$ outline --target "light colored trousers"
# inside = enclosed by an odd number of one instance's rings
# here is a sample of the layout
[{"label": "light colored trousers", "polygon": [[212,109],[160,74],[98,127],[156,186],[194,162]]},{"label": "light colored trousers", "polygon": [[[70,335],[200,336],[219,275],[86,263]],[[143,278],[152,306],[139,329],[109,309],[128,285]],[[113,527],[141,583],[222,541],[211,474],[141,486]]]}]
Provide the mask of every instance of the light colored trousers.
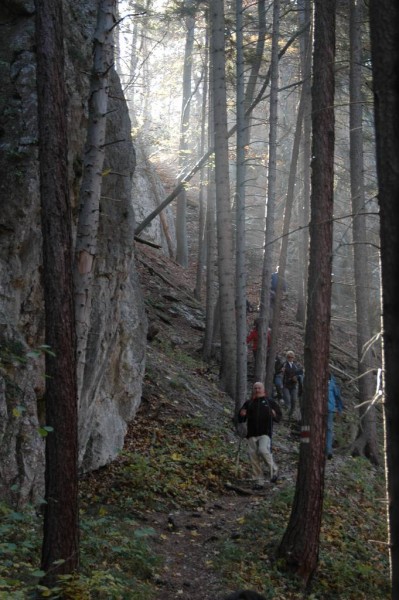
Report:
[{"label": "light colored trousers", "polygon": [[265,482],[264,467],[265,464],[269,466],[270,470],[270,476],[271,478],[278,473],[278,468],[275,462],[274,462],[271,450],[271,441],[270,437],[266,435],[255,437],[251,437],[247,439],[248,445],[248,451],[253,473],[253,477],[258,485],[263,485]]}]

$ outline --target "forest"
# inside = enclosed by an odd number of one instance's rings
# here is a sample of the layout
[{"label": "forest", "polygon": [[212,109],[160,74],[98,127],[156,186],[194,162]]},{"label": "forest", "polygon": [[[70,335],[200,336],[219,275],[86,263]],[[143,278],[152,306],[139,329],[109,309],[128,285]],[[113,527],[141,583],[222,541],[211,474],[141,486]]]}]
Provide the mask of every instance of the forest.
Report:
[{"label": "forest", "polygon": [[0,415],[0,598],[130,599],[134,600],[399,599],[397,443],[399,431],[398,384],[394,366],[399,363],[398,289],[399,78],[399,8],[393,0],[7,0],[1,5],[0,182]]}]

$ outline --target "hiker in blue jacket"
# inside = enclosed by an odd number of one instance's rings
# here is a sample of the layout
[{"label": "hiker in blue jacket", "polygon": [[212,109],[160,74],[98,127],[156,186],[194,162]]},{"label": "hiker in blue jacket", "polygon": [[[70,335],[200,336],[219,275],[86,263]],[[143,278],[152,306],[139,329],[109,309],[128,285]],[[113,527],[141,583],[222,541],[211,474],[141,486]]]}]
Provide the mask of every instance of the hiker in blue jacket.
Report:
[{"label": "hiker in blue jacket", "polygon": [[328,459],[331,459],[333,454],[333,446],[334,424],[334,416],[337,411],[340,415],[343,409],[343,405],[340,392],[340,388],[337,384],[335,379],[331,373],[329,373],[328,388],[328,406],[327,423],[326,446],[326,454]]}]

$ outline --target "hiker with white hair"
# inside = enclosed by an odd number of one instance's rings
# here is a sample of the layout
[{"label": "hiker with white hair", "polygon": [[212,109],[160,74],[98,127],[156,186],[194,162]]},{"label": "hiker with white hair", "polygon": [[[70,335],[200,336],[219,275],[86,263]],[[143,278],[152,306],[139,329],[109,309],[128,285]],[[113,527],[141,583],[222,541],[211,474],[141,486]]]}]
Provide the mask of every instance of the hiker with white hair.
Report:
[{"label": "hiker with white hair", "polygon": [[253,386],[253,391],[251,399],[245,402],[238,414],[238,422],[247,422],[247,433],[248,451],[253,473],[255,489],[262,489],[265,483],[264,466],[268,465],[270,469],[270,479],[273,483],[277,481],[278,475],[278,468],[274,460],[272,452],[272,435],[274,422],[279,422],[281,418],[281,410],[279,404],[274,400],[268,397],[262,382],[256,382]]}]

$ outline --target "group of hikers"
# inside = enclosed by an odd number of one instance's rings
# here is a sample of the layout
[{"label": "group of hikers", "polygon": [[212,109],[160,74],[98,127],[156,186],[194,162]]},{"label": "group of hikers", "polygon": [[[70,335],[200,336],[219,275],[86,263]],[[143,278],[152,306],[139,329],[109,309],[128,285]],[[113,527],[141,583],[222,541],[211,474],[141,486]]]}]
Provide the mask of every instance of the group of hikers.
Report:
[{"label": "group of hikers", "polygon": [[[265,465],[269,467],[270,473],[270,481],[274,483],[278,480],[279,471],[272,454],[272,442],[273,424],[282,420],[282,409],[287,410],[288,420],[297,423],[301,421],[302,388],[304,375],[303,367],[295,360],[295,354],[292,350],[288,350],[283,358],[277,354],[275,358],[273,395],[269,397],[262,382],[253,383],[252,397],[244,403],[238,414],[238,423],[246,423],[247,433],[248,453],[252,469],[255,489],[262,489],[266,481],[264,471]],[[333,455],[333,437],[334,413],[342,413],[343,407],[339,387],[333,375],[329,373],[327,398],[326,445],[325,453],[327,459],[331,459]],[[255,363],[258,346],[258,337],[259,319],[255,319],[253,327],[247,337],[247,343],[251,344]],[[271,337],[271,328],[267,333],[267,345],[269,349]]]},{"label": "group of hikers", "polygon": [[[255,489],[262,489],[266,481],[264,469],[268,465],[270,472],[270,480],[273,484],[278,481],[279,470],[273,456],[272,445],[273,424],[282,420],[283,408],[287,411],[289,421],[299,422],[301,413],[299,406],[303,375],[303,369],[295,360],[295,355],[293,351],[287,351],[285,361],[281,361],[280,357],[276,357],[276,371],[274,377],[274,396],[269,397],[262,382],[255,382],[253,385],[251,398],[244,403],[238,414],[238,423],[246,423],[247,429],[246,434],[249,458],[252,470]],[[339,387],[333,375],[329,372],[327,400],[326,443],[325,455],[327,459],[331,459],[333,455],[334,418],[335,412],[342,413],[343,406]]]}]

